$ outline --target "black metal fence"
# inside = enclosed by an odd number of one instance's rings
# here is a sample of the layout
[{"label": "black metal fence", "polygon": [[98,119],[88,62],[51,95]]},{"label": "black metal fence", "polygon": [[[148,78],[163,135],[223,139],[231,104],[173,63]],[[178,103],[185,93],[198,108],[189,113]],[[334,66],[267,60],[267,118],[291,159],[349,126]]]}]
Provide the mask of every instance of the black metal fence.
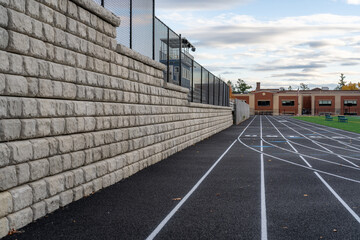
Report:
[{"label": "black metal fence", "polygon": [[227,84],[196,62],[190,52],[193,47],[185,38],[177,34],[159,19],[155,15],[155,0],[94,0],[99,4],[108,9],[121,18],[121,24],[117,31],[117,38],[118,42],[140,53],[168,66],[164,72],[164,80],[171,83],[190,89],[188,97],[189,101],[193,102],[224,106],[229,106],[229,88]]}]

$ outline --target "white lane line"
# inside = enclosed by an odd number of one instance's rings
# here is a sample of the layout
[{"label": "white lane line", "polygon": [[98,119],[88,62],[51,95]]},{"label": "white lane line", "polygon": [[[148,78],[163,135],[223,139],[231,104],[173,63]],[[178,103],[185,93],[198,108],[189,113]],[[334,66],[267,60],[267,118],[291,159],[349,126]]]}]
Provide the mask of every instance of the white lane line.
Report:
[{"label": "white lane line", "polygon": [[319,173],[315,172],[315,173],[317,176],[330,191],[338,200],[348,211],[356,220],[359,224],[360,222],[360,218],[348,205],[335,191],[320,175]]},{"label": "white lane line", "polygon": [[[349,138],[357,140],[360,140],[356,138],[360,138],[359,133],[352,132],[340,129],[334,128],[328,126],[322,125],[315,123],[309,122],[305,122],[307,123],[311,126],[312,126],[318,129],[323,130],[340,135],[344,136],[345,138]],[[294,121],[304,123],[304,121],[296,119],[292,119],[292,121]],[[349,135],[354,135],[354,138],[347,136]],[[341,133],[338,132],[343,132]],[[348,135],[343,135],[346,134]]]},{"label": "white lane line", "polygon": [[[317,133],[317,134],[322,136],[328,139],[330,139],[344,145],[354,149],[356,149],[360,147],[360,145],[355,144],[351,144],[347,142],[340,141],[332,138],[320,133],[315,131],[316,130],[311,130],[312,131]],[[344,135],[330,131],[324,128],[320,128],[315,126],[311,124],[308,124],[302,121],[299,121],[304,125],[311,126],[317,128],[319,130],[327,131],[328,132],[333,133],[344,136]],[[310,130],[311,129],[304,128],[306,127],[300,125],[298,121],[295,124],[293,121],[289,121],[290,123],[300,127],[304,129]],[[354,138],[349,138],[347,139],[352,139],[358,141],[359,141],[358,139]]]},{"label": "white lane line", "polygon": [[[348,211],[358,222],[359,223],[360,223],[360,219],[359,217],[348,205],[335,191],[321,176],[318,172],[314,171],[314,173],[322,182],[330,191],[337,199]],[[278,129],[277,129],[275,125],[273,125],[278,131],[281,135],[282,135]],[[303,157],[302,159],[308,164],[306,160]],[[269,119],[268,120],[272,123]],[[295,147],[294,150],[296,150]]]},{"label": "white lane line", "polygon": [[342,156],[335,153],[331,150],[319,144],[315,141],[314,141],[303,134],[302,134],[296,130],[286,124],[282,123],[280,124],[282,124],[290,129],[295,132],[307,139],[309,140],[320,147],[324,149],[330,153],[334,153],[336,156],[345,161],[356,167],[360,167],[358,165],[348,160]]},{"label": "white lane line", "polygon": [[[360,181],[342,176],[334,174],[317,169],[292,162],[288,160],[277,157],[273,155],[268,154],[264,152],[262,153],[266,156],[272,157],[270,158],[275,159],[284,162],[303,168],[313,171],[317,171],[317,172],[321,173],[338,178],[352,182],[360,184]],[[238,138],[238,141],[246,147],[252,150],[261,154],[262,152],[242,142],[240,138]]]},{"label": "white lane line", "polygon": [[263,141],[262,122],[262,118],[260,115],[260,127],[261,147],[261,192],[261,239],[263,240],[267,240],[267,223],[266,208],[265,183],[264,168],[264,164],[263,145]]},{"label": "white lane line", "polygon": [[268,117],[266,117],[267,119],[278,132],[286,141],[291,148],[298,154],[299,154],[299,156],[308,166],[312,168],[312,167],[305,158],[301,155],[300,155],[298,151],[289,141],[280,131],[272,122]]},{"label": "white lane line", "polygon": [[279,146],[271,143],[265,140],[264,141],[265,143],[272,146],[282,150],[285,151],[305,157],[313,159],[319,161],[325,162],[331,164],[336,165],[347,168],[353,169],[359,171],[360,171],[360,168],[355,167],[339,163],[319,158],[313,156],[300,153],[297,151],[292,151],[290,150]]},{"label": "white lane line", "polygon": [[[199,186],[215,167],[222,159],[235,143],[236,143],[237,139],[236,139],[219,158],[201,178],[185,196],[175,207],[161,222],[154,230],[154,231],[145,239],[150,240],[154,239],[167,223],[175,214],[187,200],[196,190]],[[238,137],[239,138],[256,118],[256,115],[252,120],[247,126],[241,133]]]}]

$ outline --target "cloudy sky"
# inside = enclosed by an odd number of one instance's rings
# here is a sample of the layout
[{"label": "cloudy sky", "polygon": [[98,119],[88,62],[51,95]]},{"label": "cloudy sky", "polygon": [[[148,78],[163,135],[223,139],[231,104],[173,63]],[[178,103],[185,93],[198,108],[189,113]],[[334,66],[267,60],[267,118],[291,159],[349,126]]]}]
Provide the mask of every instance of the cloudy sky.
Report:
[{"label": "cloudy sky", "polygon": [[238,78],[242,78],[254,88],[257,81],[261,82],[263,87],[271,88],[288,87],[297,88],[301,82],[307,84],[311,87],[309,88],[327,86],[332,89],[336,87],[340,73],[345,73],[347,81],[360,82],[360,0],[232,0],[156,0],[156,15],[176,32],[180,33],[196,46],[195,59],[201,64],[218,76],[225,80],[230,80],[235,83]]}]

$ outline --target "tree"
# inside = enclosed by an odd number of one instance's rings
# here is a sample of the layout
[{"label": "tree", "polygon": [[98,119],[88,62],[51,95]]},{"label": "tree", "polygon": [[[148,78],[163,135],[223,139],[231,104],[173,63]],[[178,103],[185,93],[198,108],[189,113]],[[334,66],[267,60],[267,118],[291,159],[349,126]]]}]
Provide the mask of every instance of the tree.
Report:
[{"label": "tree", "polygon": [[307,84],[301,83],[300,84],[300,90],[309,90],[309,88]]},{"label": "tree", "polygon": [[280,87],[279,90],[281,91],[285,91],[285,88],[284,87]]},{"label": "tree", "polygon": [[290,90],[291,92],[292,88],[291,85],[290,87],[289,85],[288,90]]},{"label": "tree", "polygon": [[228,80],[227,82],[228,86],[229,84],[232,90],[233,93],[235,90],[235,88],[232,82],[233,81]]},{"label": "tree", "polygon": [[360,83],[353,83],[349,82],[349,84],[347,84],[343,86],[342,86],[341,90],[359,90]]},{"label": "tree", "polygon": [[251,86],[246,84],[244,80],[240,79],[238,79],[236,84],[235,86],[235,90],[237,91],[233,91],[239,93],[243,93],[249,89],[253,88]]},{"label": "tree", "polygon": [[335,90],[341,90],[343,86],[344,87],[346,85],[346,81],[345,80],[346,76],[342,73],[341,72],[339,82],[337,88],[336,86]]}]

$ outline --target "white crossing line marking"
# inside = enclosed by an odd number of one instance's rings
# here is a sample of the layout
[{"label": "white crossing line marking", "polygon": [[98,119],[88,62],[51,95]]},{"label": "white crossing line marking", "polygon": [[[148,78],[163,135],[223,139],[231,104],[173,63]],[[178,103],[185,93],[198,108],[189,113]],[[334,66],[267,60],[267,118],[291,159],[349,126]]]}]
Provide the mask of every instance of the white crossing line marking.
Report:
[{"label": "white crossing line marking", "polygon": [[266,137],[278,137],[278,135],[266,135]]}]

